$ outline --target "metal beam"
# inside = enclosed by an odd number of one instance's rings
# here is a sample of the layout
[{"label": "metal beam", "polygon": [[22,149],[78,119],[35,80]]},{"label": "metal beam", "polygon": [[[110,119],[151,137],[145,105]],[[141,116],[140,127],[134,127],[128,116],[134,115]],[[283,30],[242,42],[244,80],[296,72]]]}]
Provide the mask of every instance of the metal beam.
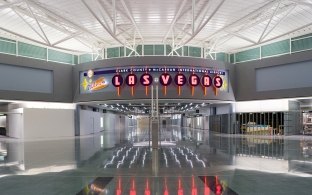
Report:
[{"label": "metal beam", "polygon": [[195,0],[192,0],[192,36],[195,32]]},{"label": "metal beam", "polygon": [[201,19],[199,23],[198,22],[198,26],[196,30],[198,30],[199,26],[200,27],[204,20],[205,16],[205,15],[207,12],[210,6],[210,0],[208,0],[208,3],[207,1],[206,6],[202,7],[202,8],[198,14],[195,19],[196,22],[198,18],[201,17],[202,13],[204,15]]},{"label": "metal beam", "polygon": [[276,28],[280,23],[286,19],[288,15],[293,11],[291,10],[294,10],[296,6],[296,4],[293,4],[293,7],[290,8],[282,19],[281,19],[267,32],[263,37],[261,41],[262,41]]},{"label": "metal beam", "polygon": [[27,21],[26,20],[22,15],[13,8],[12,9],[15,13],[17,15],[21,18],[24,22],[25,23],[39,36],[42,40],[46,42],[46,40],[33,26]]},{"label": "metal beam", "polygon": [[[70,36],[74,33],[68,30],[64,28],[62,28],[62,25],[57,25],[50,22],[41,18],[37,18],[39,22],[44,23],[44,24],[49,26],[61,32]],[[29,17],[31,17],[30,13],[18,7],[14,7],[14,9],[15,11],[20,13],[21,14],[25,15]],[[87,43],[85,42],[90,42],[90,39],[98,40],[93,36],[91,37],[89,37],[88,40],[84,40],[82,41],[86,43],[82,43],[85,44]],[[80,39],[83,39],[81,36]],[[79,40],[78,40],[78,41],[83,42]],[[89,47],[91,46],[86,46]],[[78,30],[77,32],[79,32]]]},{"label": "metal beam", "polygon": [[115,39],[118,43],[123,44],[122,41],[117,38],[113,33],[113,32],[110,31],[110,29],[108,29],[105,25],[94,12],[90,6],[84,1],[86,0],[81,0],[82,2],[89,11],[93,16],[101,25],[111,36],[114,40]]},{"label": "metal beam", "polygon": [[173,27],[174,26],[182,11],[187,1],[188,0],[183,0],[183,1],[180,6],[175,16],[172,21],[168,30],[164,38],[163,37],[163,42],[165,42],[165,41],[169,35],[170,32],[172,31]]},{"label": "metal beam", "polygon": [[212,13],[200,27],[196,31],[191,37],[181,44],[176,48],[175,49],[175,50],[178,49],[189,42],[196,36],[197,36],[200,31],[204,28],[211,19],[217,12],[223,4],[225,1],[226,0],[221,0],[221,1],[218,5],[214,10]]},{"label": "metal beam", "polygon": [[78,33],[73,33],[73,34],[63,38],[63,39],[60,40],[52,44],[52,46],[54,46],[61,43],[73,38],[83,33],[81,32],[76,32]]},{"label": "metal beam", "polygon": [[97,35],[91,32],[83,27],[82,27],[75,23],[67,19],[62,16],[59,15],[54,12],[51,11],[45,7],[41,5],[36,2],[31,1],[33,0],[28,0],[28,3],[33,4],[31,5],[41,10],[47,14],[53,16],[57,18],[63,22],[69,24],[67,25],[73,26],[73,28],[91,35],[101,41],[105,43],[112,44]]},{"label": "metal beam", "polygon": [[[273,37],[262,42],[261,43],[261,44],[272,41],[273,40],[280,38],[292,33],[308,27],[312,25],[312,21],[311,23],[309,23],[293,30],[287,32],[277,36]],[[236,51],[239,50],[243,50],[243,49],[251,47],[256,45],[258,44],[252,44],[254,45],[250,45],[245,47],[237,48]]]},{"label": "metal beam", "polygon": [[36,22],[43,35],[45,38],[48,45],[52,45],[51,44],[47,36],[42,27],[37,18],[34,14],[31,8],[28,3],[28,0],[25,0],[25,2],[29,11]]},{"label": "metal beam", "polygon": [[[9,30],[4,28],[0,27],[0,31],[1,30],[3,31],[19,37],[33,42],[41,45],[48,46],[50,46],[47,43],[43,42],[41,42],[37,40],[27,37],[23,35]],[[64,51],[77,52],[81,53],[82,52],[89,52],[87,51],[81,51],[69,49],[68,48],[58,47],[55,46],[54,48],[64,50]]]},{"label": "metal beam", "polygon": [[105,14],[111,21],[113,23],[110,16],[108,15],[108,11],[106,9],[102,4],[100,0],[98,0],[94,1],[98,4],[99,10],[104,22],[105,22],[106,26],[110,29],[111,32],[112,30],[104,15],[105,12]]},{"label": "metal beam", "polygon": [[125,0],[120,0],[122,5],[131,21],[134,26],[136,30],[136,31],[141,39],[144,40],[142,35],[132,15],[130,11],[124,1]]},{"label": "metal beam", "polygon": [[238,33],[234,32],[226,31],[228,34],[232,35],[244,40],[254,44],[258,43],[246,37],[241,35]]},{"label": "metal beam", "polygon": [[219,35],[220,32],[227,30],[229,30],[234,27],[245,23],[249,18],[259,14],[260,13],[261,13],[269,8],[271,8],[272,4],[275,4],[277,0],[271,0],[271,1],[262,6],[256,10],[246,15],[245,15],[239,19],[229,24],[225,25],[226,26],[218,30],[206,38],[202,40],[205,41],[209,41],[207,40],[212,39],[216,36]]},{"label": "metal beam", "polygon": [[116,34],[116,22],[117,18],[116,9],[116,1],[114,0],[112,0],[113,8],[113,32],[115,36]]},{"label": "metal beam", "polygon": [[271,23],[271,22],[273,18],[276,14],[277,11],[280,5],[281,1],[282,0],[280,0],[277,5],[268,22],[266,26],[262,32],[261,36],[259,38],[257,43],[260,43],[263,37],[263,36],[265,33],[267,29]]},{"label": "metal beam", "polygon": [[3,9],[8,8],[19,3],[23,2],[23,0],[18,0],[20,1],[10,2],[12,3],[7,3],[3,5],[0,5],[0,10]]}]

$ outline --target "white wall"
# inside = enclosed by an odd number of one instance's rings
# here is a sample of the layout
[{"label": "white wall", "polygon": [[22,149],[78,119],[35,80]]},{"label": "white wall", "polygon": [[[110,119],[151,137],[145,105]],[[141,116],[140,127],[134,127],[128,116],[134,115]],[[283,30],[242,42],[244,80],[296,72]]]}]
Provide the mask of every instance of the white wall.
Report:
[{"label": "white wall", "polygon": [[0,116],[0,127],[6,127],[6,116]]},{"label": "white wall", "polygon": [[7,115],[7,136],[17,138],[24,138],[24,130],[23,119],[24,121],[23,114],[23,109],[21,108],[17,108],[19,109],[14,109],[10,110],[10,114]]},{"label": "white wall", "polygon": [[24,139],[41,138],[52,138],[61,137],[74,136],[74,110],[68,109],[51,109],[29,108],[23,108],[24,128]]},{"label": "white wall", "polygon": [[80,135],[86,135],[96,133],[104,130],[104,125],[102,128],[101,125],[101,119],[103,116],[103,125],[105,124],[104,117],[104,113],[89,111],[91,110],[80,110]]},{"label": "white wall", "polygon": [[284,111],[288,111],[289,109],[289,100],[285,99],[278,99],[274,100],[248,101],[235,102],[234,105],[235,105],[234,108],[235,112],[271,112]]}]

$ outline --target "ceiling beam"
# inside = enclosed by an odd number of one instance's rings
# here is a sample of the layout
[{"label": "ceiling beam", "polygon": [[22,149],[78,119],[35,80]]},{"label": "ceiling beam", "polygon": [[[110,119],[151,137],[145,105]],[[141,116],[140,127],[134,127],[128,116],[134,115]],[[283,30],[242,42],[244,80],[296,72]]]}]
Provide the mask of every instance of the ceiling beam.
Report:
[{"label": "ceiling beam", "polygon": [[82,34],[82,32],[76,32],[78,33],[74,33],[68,36],[63,38],[64,39],[61,39],[58,41],[52,44],[52,46],[54,46],[64,42],[77,36]]},{"label": "ceiling beam", "polygon": [[[49,45],[45,42],[41,42],[37,40],[27,37],[23,35],[9,30],[4,28],[0,27],[0,31],[1,30],[5,32],[9,33],[18,37],[23,38],[23,39],[28,40],[35,43],[49,47]],[[78,53],[85,52],[87,53],[89,51],[82,51],[74,50],[66,48],[54,46],[54,48],[66,51]]]},{"label": "ceiling beam", "polygon": [[117,41],[118,43],[123,44],[122,41],[117,38],[110,29],[108,29],[105,25],[99,18],[92,9],[85,1],[86,0],[81,0],[82,2],[88,10],[92,15],[101,25],[111,37]]},{"label": "ceiling beam", "polygon": [[30,6],[29,5],[27,0],[25,0],[25,2],[29,11],[36,22],[38,26],[46,40],[47,44],[51,46],[51,44],[47,36],[42,27],[37,18],[34,14]]},{"label": "ceiling beam", "polygon": [[136,31],[141,39],[144,40],[142,35],[137,25],[135,20],[134,20],[133,16],[127,6],[125,2],[123,1],[125,0],[120,0],[123,7],[125,9],[126,13],[130,19],[136,30]]},{"label": "ceiling beam", "polygon": [[171,22],[170,26],[168,30],[163,39],[163,42],[165,42],[173,28],[177,20],[180,16],[183,9],[187,1],[188,0],[183,0],[183,1],[180,6],[172,21]]},{"label": "ceiling beam", "polygon": [[249,42],[254,44],[258,43],[244,36],[239,34],[239,33],[234,32],[226,31],[227,33],[234,36]]},{"label": "ceiling beam", "polygon": [[36,7],[36,8],[41,10],[48,15],[54,18],[56,18],[72,27],[78,31],[83,31],[83,32],[91,35],[97,39],[97,40],[103,42],[103,43],[112,44],[105,40],[92,32],[91,32],[85,28],[79,25],[74,22],[70,21],[70,20],[65,18],[65,17],[59,15],[52,11],[51,11],[42,5],[37,3],[38,2],[33,2],[33,0],[28,0],[28,4],[29,2],[31,5]]},{"label": "ceiling beam", "polygon": [[117,17],[116,4],[116,0],[112,0],[113,8],[113,34],[116,35],[116,29]]},{"label": "ceiling beam", "polygon": [[205,21],[195,32],[195,33],[184,42],[180,42],[177,47],[172,50],[176,50],[180,48],[190,42],[193,38],[197,36],[199,32],[203,31],[202,30],[214,16],[223,4],[224,4],[225,0],[221,0],[218,5],[211,14]]},{"label": "ceiling beam", "polygon": [[271,23],[272,20],[276,14],[276,13],[280,6],[281,2],[281,0],[280,0],[277,5],[269,20],[264,29],[262,32],[261,36],[259,38],[257,43],[260,43],[263,37],[263,36],[265,33],[267,29]]},{"label": "ceiling beam", "polygon": [[[312,22],[310,23],[309,23],[300,27],[287,32],[271,38],[266,40],[260,43],[263,44],[274,40],[288,35],[295,32],[308,27],[311,26],[312,26]],[[234,52],[248,48],[254,46],[259,45],[257,44],[252,44],[254,45],[244,46],[246,47],[237,48]]]},{"label": "ceiling beam", "polygon": [[19,0],[14,2],[3,4],[5,5],[0,5],[0,11],[1,9],[10,8],[12,6],[20,3],[24,1],[23,0]]},{"label": "ceiling beam", "polygon": [[219,35],[222,32],[226,30],[230,30],[232,28],[240,25],[243,24],[250,19],[250,18],[255,16],[272,7],[272,5],[276,3],[276,1],[280,1],[278,0],[271,0],[271,1],[262,6],[256,10],[249,13],[250,14],[245,15],[239,19],[231,23],[226,25],[222,28],[218,30],[201,41],[207,41],[214,38],[214,37]]},{"label": "ceiling beam", "polygon": [[195,0],[192,0],[192,26],[191,24],[192,28],[192,36],[195,32]]},{"label": "ceiling beam", "polygon": [[292,11],[293,10],[296,8],[296,4],[293,4],[293,6],[289,8],[290,9],[286,12],[285,16],[276,23],[263,37],[261,41],[263,41],[276,27],[283,21],[287,18],[287,17]]},{"label": "ceiling beam", "polygon": [[[63,25],[57,25],[46,20],[45,21],[42,17],[38,17],[40,18],[37,18],[40,22],[57,30],[69,36],[78,32],[80,31],[74,32],[74,33],[70,31],[63,27]],[[31,18],[31,14],[28,12],[18,7],[14,7],[14,11],[24,15]],[[93,36],[87,39],[89,40],[82,38],[84,37],[80,37],[81,40],[76,39],[80,42],[83,42],[84,45],[89,44],[91,39],[92,41],[97,40],[97,39]],[[86,46],[89,47],[90,49],[90,46]],[[42,39],[44,39],[43,37]]]},{"label": "ceiling beam", "polygon": [[45,38],[34,28],[32,24],[31,24],[27,21],[26,20],[22,15],[13,8],[11,8],[15,13],[15,14],[21,18],[24,22],[24,23],[28,25],[28,27],[30,27],[41,39],[45,42],[47,42]]}]

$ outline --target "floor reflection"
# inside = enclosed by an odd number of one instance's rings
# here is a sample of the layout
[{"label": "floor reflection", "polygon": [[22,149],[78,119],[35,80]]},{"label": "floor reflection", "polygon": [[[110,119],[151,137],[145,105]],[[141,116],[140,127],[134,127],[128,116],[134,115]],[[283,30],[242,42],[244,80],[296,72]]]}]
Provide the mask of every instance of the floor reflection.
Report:
[{"label": "floor reflection", "polygon": [[[104,194],[165,194],[279,194],[312,194],[312,189],[309,185],[312,181],[312,137],[304,136],[267,136],[211,134],[207,131],[175,127],[162,129],[160,149],[153,152],[149,146],[149,138],[148,133],[139,134],[131,133],[127,142],[115,139],[115,132],[103,132],[99,134],[81,137],[67,138],[56,140],[35,140],[23,141],[6,138],[0,138],[0,180],[1,194],[73,194],[89,192]],[[158,173],[154,175],[153,168],[153,153],[157,158]],[[99,178],[112,178],[104,180]]]}]

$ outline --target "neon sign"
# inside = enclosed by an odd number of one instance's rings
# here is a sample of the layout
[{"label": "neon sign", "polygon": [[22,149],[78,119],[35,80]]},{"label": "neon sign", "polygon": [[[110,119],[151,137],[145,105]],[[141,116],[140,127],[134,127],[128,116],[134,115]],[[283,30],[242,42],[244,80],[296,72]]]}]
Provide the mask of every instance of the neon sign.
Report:
[{"label": "neon sign", "polygon": [[[88,81],[86,78],[85,78],[82,84],[84,88],[84,90],[92,91],[96,91],[106,88],[108,85],[108,83],[104,77],[100,77],[94,81],[90,78]],[[92,74],[91,78],[92,76],[93,76]]]},{"label": "neon sign", "polygon": [[[194,87],[196,87],[200,85],[204,88],[205,94],[206,96],[206,88],[212,86],[212,84],[215,89],[215,91],[223,86],[223,80],[221,76],[217,75],[212,78],[208,75],[204,75],[200,78],[197,74],[193,73],[188,78],[182,73],[177,73],[174,77],[174,82],[177,87],[178,85],[178,90],[179,96],[181,93],[181,87],[185,86],[188,83],[192,88],[192,96],[194,93]],[[137,86],[138,81],[137,77],[134,73],[130,73],[125,77],[125,81],[128,86],[132,88],[132,92],[133,94],[133,87]],[[159,77],[159,83],[164,87],[165,87],[169,86],[172,82],[172,76],[168,73],[162,73]],[[147,73],[145,73],[140,76],[140,84],[146,87],[147,87],[153,84],[153,76]],[[122,86],[124,78],[118,73],[112,77],[112,84],[119,89]]]},{"label": "neon sign", "polygon": [[202,90],[204,95],[207,95],[208,89],[211,88],[214,94],[217,95],[219,91],[228,91],[228,75],[227,71],[223,70],[214,69],[206,67],[200,67],[183,65],[179,66],[175,65],[151,65],[147,66],[130,67],[112,68],[102,68],[91,70],[82,71],[80,74],[80,93],[110,92],[117,91],[118,96],[122,95],[121,91],[129,89],[131,94],[134,95],[135,91],[144,88],[146,97],[151,89],[151,86],[157,84],[161,86],[162,94],[166,96],[169,88],[171,92],[175,87],[177,90],[177,94],[181,95],[182,90],[186,92],[189,88],[191,96],[200,89]]}]

